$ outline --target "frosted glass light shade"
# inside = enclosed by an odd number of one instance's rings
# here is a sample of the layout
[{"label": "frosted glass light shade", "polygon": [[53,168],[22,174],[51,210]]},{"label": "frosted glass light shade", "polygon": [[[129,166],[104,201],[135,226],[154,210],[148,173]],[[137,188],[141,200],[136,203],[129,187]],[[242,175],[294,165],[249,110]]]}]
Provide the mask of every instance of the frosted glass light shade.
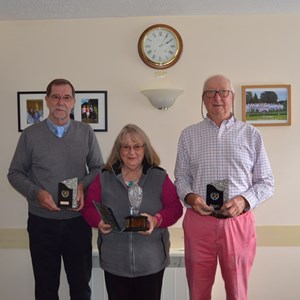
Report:
[{"label": "frosted glass light shade", "polygon": [[158,109],[162,110],[166,110],[167,109],[174,104],[175,101],[178,96],[183,93],[183,90],[177,89],[149,89],[147,90],[142,90],[141,93],[147,97],[152,105]]}]

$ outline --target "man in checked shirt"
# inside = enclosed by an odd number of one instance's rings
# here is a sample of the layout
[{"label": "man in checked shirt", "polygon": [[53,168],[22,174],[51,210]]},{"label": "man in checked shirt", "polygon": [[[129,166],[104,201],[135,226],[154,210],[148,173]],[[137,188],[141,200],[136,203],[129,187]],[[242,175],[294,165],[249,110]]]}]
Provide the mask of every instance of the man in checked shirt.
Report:
[{"label": "man in checked shirt", "polygon": [[[217,75],[207,79],[203,87],[202,102],[207,110],[207,114],[204,120],[183,130],[179,140],[175,172],[175,183],[179,196],[187,208],[183,222],[185,249],[186,272],[191,300],[210,300],[218,261],[220,265],[222,276],[225,283],[226,300],[246,300],[249,274],[255,257],[256,249],[256,235],[254,219],[252,210],[265,200],[272,196],[274,191],[274,180],[271,168],[261,136],[258,130],[249,124],[237,120],[232,112],[234,97],[234,90],[229,79],[221,75]],[[227,196],[219,211],[214,210],[213,206],[206,204],[207,196],[207,185],[216,182],[228,182]]]}]

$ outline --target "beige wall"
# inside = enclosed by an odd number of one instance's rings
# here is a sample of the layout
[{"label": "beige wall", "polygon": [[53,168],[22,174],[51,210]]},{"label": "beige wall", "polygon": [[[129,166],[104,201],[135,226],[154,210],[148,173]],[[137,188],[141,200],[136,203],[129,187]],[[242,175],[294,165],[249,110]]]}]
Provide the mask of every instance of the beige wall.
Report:
[{"label": "beige wall", "polygon": [[[292,126],[260,127],[271,162],[276,180],[275,196],[255,210],[257,225],[275,229],[281,226],[297,230],[295,246],[299,246],[299,217],[300,203],[298,195],[300,141],[299,137],[300,119],[297,114],[300,110],[299,60],[300,46],[299,38],[300,16],[296,15],[256,16],[159,17],[80,20],[26,21],[0,22],[0,101],[2,109],[0,121],[1,150],[0,165],[0,188],[1,192],[0,229],[26,228],[27,206],[23,197],[15,192],[6,179],[7,171],[18,139],[20,135],[17,131],[17,91],[35,91],[44,90],[49,81],[57,77],[65,77],[73,82],[77,90],[108,90],[108,133],[95,133],[106,159],[113,142],[120,129],[128,122],[139,124],[147,133],[161,157],[162,165],[173,179],[177,143],[181,130],[188,125],[197,122],[201,119],[200,112],[201,90],[203,82],[207,76],[217,73],[225,74],[232,79],[236,91],[235,114],[241,120],[241,86],[253,84],[292,84]],[[140,60],[137,50],[137,41],[143,30],[154,23],[165,23],[174,27],[181,33],[184,44],[183,54],[179,62],[167,71],[166,79],[159,79],[155,70],[148,67]],[[151,87],[169,87],[181,88],[185,91],[168,111],[157,111],[139,91]],[[300,259],[293,254],[283,258],[291,263]],[[292,297],[286,299],[294,299],[298,288],[296,284],[290,292]],[[299,278],[299,268],[289,274],[285,275]],[[258,282],[262,282],[265,278],[259,278]],[[282,246],[290,246],[289,242]]]}]

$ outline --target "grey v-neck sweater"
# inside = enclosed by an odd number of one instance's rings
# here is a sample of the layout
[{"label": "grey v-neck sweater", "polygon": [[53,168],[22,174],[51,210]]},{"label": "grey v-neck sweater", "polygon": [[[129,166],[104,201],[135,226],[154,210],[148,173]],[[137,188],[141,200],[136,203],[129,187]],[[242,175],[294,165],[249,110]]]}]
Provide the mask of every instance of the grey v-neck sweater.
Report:
[{"label": "grey v-neck sweater", "polygon": [[101,152],[95,135],[91,127],[87,124],[72,120],[66,134],[61,138],[56,137],[50,130],[45,120],[40,123],[30,126],[23,131],[18,142],[8,173],[8,179],[11,185],[27,199],[30,213],[42,217],[54,219],[67,219],[79,216],[81,212],[76,212],[64,209],[58,212],[51,212],[41,207],[37,198],[38,192],[43,189],[50,193],[57,204],[58,184],[60,181],[77,177],[79,182],[86,188],[100,171],[100,168],[103,163]]}]

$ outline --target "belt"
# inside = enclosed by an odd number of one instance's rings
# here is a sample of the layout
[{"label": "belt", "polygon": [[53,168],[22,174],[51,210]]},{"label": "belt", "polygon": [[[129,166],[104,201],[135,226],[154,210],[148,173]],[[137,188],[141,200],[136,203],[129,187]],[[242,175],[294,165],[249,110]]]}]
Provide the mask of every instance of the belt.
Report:
[{"label": "belt", "polygon": [[225,219],[229,218],[229,217],[222,214],[216,212],[212,212],[212,214],[208,215],[214,217],[218,219]]}]

